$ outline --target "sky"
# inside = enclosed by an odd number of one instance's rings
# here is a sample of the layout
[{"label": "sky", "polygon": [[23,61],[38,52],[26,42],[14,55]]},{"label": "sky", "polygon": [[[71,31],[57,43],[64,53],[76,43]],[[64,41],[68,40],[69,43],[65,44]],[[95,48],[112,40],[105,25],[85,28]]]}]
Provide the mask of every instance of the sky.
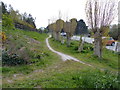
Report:
[{"label": "sky", "polygon": [[[10,3],[15,10],[19,10],[20,13],[24,13],[25,12],[29,14],[30,12],[34,18],[36,17],[35,23],[37,27],[38,28],[42,27],[46,27],[48,24],[49,23],[53,22],[54,21],[59,18],[59,12],[61,12],[61,14],[60,15],[63,20],[66,20],[66,17],[68,17],[68,19],[75,18],[78,20],[82,19],[87,23],[86,19],[85,10],[85,5],[87,0],[0,0],[2,1],[6,4],[9,5]],[[117,23],[118,21],[117,17],[113,22],[113,23]],[[50,19],[50,22],[49,21]]]},{"label": "sky", "polygon": [[120,25],[120,0],[117,1],[119,1],[118,4],[118,22]]}]

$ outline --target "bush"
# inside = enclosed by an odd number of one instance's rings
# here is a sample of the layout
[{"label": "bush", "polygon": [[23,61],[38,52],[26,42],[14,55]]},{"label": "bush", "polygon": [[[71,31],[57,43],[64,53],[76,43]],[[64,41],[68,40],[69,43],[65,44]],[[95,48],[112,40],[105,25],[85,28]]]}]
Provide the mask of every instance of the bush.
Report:
[{"label": "bush", "polygon": [[9,55],[7,51],[2,51],[2,65],[4,66],[5,65],[12,66],[24,64],[27,64],[27,61],[26,61],[18,56],[18,55],[14,53],[10,54]]},{"label": "bush", "polygon": [[38,38],[36,37],[33,38],[36,40],[38,40]]},{"label": "bush", "polygon": [[80,52],[85,53],[89,53],[89,51],[93,51],[94,50],[93,45],[86,43],[84,43],[83,50]]},{"label": "bush", "polygon": [[74,46],[74,50],[78,50],[78,46]]},{"label": "bush", "polygon": [[13,21],[10,15],[6,14],[3,14],[2,17],[2,24],[3,28],[7,28],[12,29],[14,28]]},{"label": "bush", "polygon": [[113,37],[113,39],[118,40],[119,40],[120,34],[120,24],[116,25],[113,25],[109,33],[110,37]]},{"label": "bush", "polygon": [[93,51],[93,45],[86,43],[85,42],[83,49],[84,50]]},{"label": "bush", "polygon": [[6,41],[6,37],[7,38],[5,34],[5,32],[0,32],[0,36],[2,37],[2,42]]}]

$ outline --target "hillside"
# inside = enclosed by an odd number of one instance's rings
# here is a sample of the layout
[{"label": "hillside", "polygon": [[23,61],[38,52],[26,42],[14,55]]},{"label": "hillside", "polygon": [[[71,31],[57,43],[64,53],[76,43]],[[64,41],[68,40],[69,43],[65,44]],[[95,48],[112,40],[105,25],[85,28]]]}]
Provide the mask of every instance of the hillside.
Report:
[{"label": "hillside", "polygon": [[[1,80],[0,85],[3,89],[27,89],[34,90],[35,88],[39,89],[54,88],[78,88],[78,90],[84,89],[94,89],[92,88],[99,89],[119,89],[120,84],[119,77],[120,79],[119,72],[119,63],[118,59],[120,55],[120,52],[116,52],[120,45],[115,43],[117,42],[111,38],[103,40],[103,36],[108,37],[110,36],[118,40],[119,35],[116,36],[118,30],[117,29],[118,25],[115,25],[114,24],[110,32],[110,24],[112,21],[112,15],[116,14],[114,7],[111,7],[112,4],[100,2],[96,0],[90,0],[90,2],[86,2],[86,16],[87,14],[86,20],[91,21],[87,23],[82,19],[78,20],[78,18],[73,17],[69,18],[67,14],[63,16],[67,18],[62,19],[62,14],[59,10],[59,15],[51,18],[48,18],[47,15],[53,14],[53,8],[50,14],[42,5],[37,5],[33,3],[39,1],[39,0],[33,1],[31,8],[30,1],[26,3],[21,1],[23,9],[24,3],[26,8],[28,8],[33,11],[37,11],[37,13],[33,12],[33,13],[28,10],[24,10],[27,12],[22,13],[18,10],[14,9],[11,5],[8,6],[1,1],[0,7],[2,12],[2,25],[0,21],[0,31],[1,29],[0,36],[1,37],[0,44],[1,56],[0,79]],[[116,44],[117,47],[115,51],[111,51],[105,48],[108,44],[110,48]],[[93,38],[94,42],[90,40],[92,44],[85,42],[85,39],[83,40],[84,37]],[[72,37],[77,35],[80,41],[75,41]],[[49,13],[47,14],[43,13],[40,9],[45,10],[44,12]],[[40,0],[41,4],[46,5],[46,1],[44,4]],[[17,2],[13,2],[15,3],[17,9]],[[57,2],[54,6],[58,4],[62,5]],[[42,27],[47,24],[49,26]],[[51,5],[49,8],[53,5],[53,1]],[[35,7],[37,9],[31,9]],[[19,3],[19,4],[21,8],[21,4]],[[73,7],[73,2],[71,6]],[[79,6],[78,4],[74,6]],[[74,14],[78,15],[77,13]],[[115,32],[115,34],[112,33]],[[29,7],[30,4],[30,9]],[[104,14],[103,12],[104,9]]]},{"label": "hillside", "polygon": [[109,88],[115,88],[117,84],[117,75],[114,73],[107,70],[103,71],[100,71],[100,69],[98,69],[91,67],[85,65],[78,62],[70,61],[62,61],[61,57],[56,54],[51,52],[47,47],[45,41],[45,40],[48,35],[44,34],[40,34],[36,32],[29,31],[25,31],[16,29],[17,30],[7,30],[5,31],[7,38],[7,39],[4,44],[5,49],[8,51],[9,55],[12,54],[16,54],[22,58],[24,60],[28,62],[20,65],[13,65],[11,66],[5,65],[2,67],[3,81],[3,88],[7,88],[7,87],[11,88],[15,87],[24,88],[36,88],[34,87],[41,88],[96,88],[94,87],[102,88],[100,87]]}]

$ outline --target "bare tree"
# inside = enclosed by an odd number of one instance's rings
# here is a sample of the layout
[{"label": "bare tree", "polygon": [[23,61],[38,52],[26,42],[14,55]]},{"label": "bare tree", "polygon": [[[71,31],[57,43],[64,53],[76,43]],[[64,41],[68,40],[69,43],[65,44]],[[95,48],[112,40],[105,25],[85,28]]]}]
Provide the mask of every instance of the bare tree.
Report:
[{"label": "bare tree", "polygon": [[70,46],[70,37],[69,39],[70,35],[70,22],[66,22],[68,21],[64,22],[64,25],[63,30],[66,32],[67,36],[67,46]]},{"label": "bare tree", "polygon": [[56,27],[56,23],[52,23],[48,25],[48,27],[52,34],[52,37],[56,39],[56,34],[55,33]]},{"label": "bare tree", "polygon": [[111,22],[114,20],[117,10],[117,3],[115,1],[111,0],[88,0],[86,4],[86,8],[85,11],[86,9],[86,14],[88,22],[88,24],[94,34],[94,55],[98,56],[98,57],[102,58],[102,35],[103,29],[100,28],[107,26],[105,27],[110,26]]},{"label": "bare tree", "polygon": [[52,23],[51,26],[53,32],[53,36],[55,39],[56,41],[56,23]]},{"label": "bare tree", "polygon": [[74,18],[69,21],[71,22],[67,22],[67,20],[64,24],[63,30],[64,28],[64,30],[67,34],[67,45],[69,48],[70,44],[70,39],[73,35],[73,34],[75,31],[77,24],[77,20]]},{"label": "bare tree", "polygon": [[60,41],[60,32],[63,28],[64,21],[62,19],[58,19],[56,22],[56,31],[55,29],[56,35],[56,40]]}]

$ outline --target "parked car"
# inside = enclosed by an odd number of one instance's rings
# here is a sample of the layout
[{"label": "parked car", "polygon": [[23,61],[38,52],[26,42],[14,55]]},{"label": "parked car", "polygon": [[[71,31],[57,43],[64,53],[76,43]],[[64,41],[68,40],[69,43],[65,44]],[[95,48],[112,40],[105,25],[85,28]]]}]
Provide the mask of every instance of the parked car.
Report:
[{"label": "parked car", "polygon": [[[103,42],[106,46],[110,45],[108,46],[114,46],[115,44],[115,40],[111,37],[102,37],[102,44]],[[94,41],[93,42],[94,44]]]},{"label": "parked car", "polygon": [[91,37],[90,33],[89,35],[88,33],[88,37]]},{"label": "parked car", "polygon": [[114,46],[115,44],[115,40],[111,37],[104,37],[102,38],[105,43],[105,45],[109,45]]},{"label": "parked car", "polygon": [[66,36],[66,33],[61,33],[61,36]]}]

